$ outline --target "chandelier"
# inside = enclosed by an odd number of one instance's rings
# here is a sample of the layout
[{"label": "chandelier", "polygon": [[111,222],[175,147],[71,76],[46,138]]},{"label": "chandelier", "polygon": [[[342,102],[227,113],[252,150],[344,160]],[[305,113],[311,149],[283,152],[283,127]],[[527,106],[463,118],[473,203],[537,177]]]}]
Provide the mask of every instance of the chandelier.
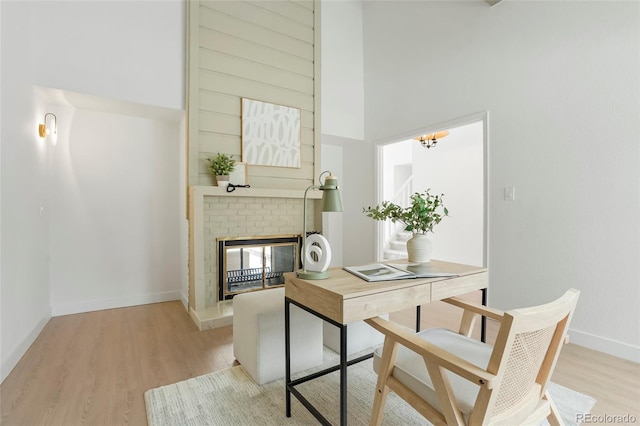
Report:
[{"label": "chandelier", "polygon": [[439,139],[441,139],[449,134],[448,130],[434,133],[422,135],[418,137],[413,138],[421,143],[423,147],[428,148],[435,147]]}]

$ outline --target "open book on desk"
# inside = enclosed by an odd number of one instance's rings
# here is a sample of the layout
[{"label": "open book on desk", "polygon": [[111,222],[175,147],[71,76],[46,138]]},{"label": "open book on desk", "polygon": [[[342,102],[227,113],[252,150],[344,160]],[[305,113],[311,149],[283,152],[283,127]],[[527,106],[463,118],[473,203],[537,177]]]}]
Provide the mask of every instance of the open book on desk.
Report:
[{"label": "open book on desk", "polygon": [[376,263],[367,265],[344,267],[343,269],[367,281],[381,281],[420,278],[441,277],[450,277],[457,276],[457,274],[449,272],[429,263],[384,263]]}]

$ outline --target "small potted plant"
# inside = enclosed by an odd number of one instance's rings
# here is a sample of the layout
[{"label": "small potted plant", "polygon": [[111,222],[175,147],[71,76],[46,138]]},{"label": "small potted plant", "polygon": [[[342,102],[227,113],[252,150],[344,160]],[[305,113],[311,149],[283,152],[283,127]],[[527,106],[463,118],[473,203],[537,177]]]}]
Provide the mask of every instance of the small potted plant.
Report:
[{"label": "small potted plant", "polygon": [[229,183],[229,174],[234,170],[235,166],[235,160],[231,157],[233,156],[219,153],[214,157],[206,159],[209,163],[209,169],[210,173],[216,177],[216,181],[218,186],[226,187]]},{"label": "small potted plant", "polygon": [[413,262],[430,262],[432,249],[431,242],[427,237],[427,232],[433,232],[433,228],[449,213],[442,200],[444,194],[438,195],[431,195],[428,188],[424,193],[414,193],[411,197],[411,205],[404,208],[392,202],[384,201],[379,205],[374,207],[363,208],[363,213],[375,220],[390,220],[394,223],[399,222],[405,225],[404,231],[413,232],[413,236],[407,243],[408,261]]}]

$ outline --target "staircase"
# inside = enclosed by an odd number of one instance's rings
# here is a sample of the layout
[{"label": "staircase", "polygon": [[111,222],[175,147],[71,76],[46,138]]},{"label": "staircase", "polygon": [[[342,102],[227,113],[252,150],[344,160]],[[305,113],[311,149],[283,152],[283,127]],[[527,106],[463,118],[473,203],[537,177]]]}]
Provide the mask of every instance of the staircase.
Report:
[{"label": "staircase", "polygon": [[412,237],[413,233],[401,230],[397,230],[393,235],[391,240],[385,245],[385,249],[383,252],[383,260],[387,260],[398,259],[407,257],[406,245],[408,240]]},{"label": "staircase", "polygon": [[[404,230],[404,226],[400,223],[394,223],[387,221],[384,227],[384,241],[383,260],[387,260],[403,258],[407,258],[406,244],[413,234]],[[403,207],[409,206],[410,197],[413,193],[412,188],[412,177],[409,177],[401,186],[392,199],[392,202]]]}]

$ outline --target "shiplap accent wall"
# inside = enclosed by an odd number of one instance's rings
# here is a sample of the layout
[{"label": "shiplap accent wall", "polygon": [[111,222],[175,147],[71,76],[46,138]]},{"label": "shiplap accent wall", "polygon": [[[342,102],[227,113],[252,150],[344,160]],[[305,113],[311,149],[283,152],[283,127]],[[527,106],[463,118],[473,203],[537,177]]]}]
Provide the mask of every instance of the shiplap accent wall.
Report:
[{"label": "shiplap accent wall", "polygon": [[319,3],[312,0],[268,1],[218,1],[189,1],[189,63],[188,97],[189,185],[212,185],[214,180],[208,171],[206,159],[220,152],[233,155],[239,160],[241,155],[241,98],[243,97],[301,109],[301,168],[248,166],[248,183],[255,188],[302,189],[310,185],[319,173],[320,150],[319,127],[319,30]]}]

